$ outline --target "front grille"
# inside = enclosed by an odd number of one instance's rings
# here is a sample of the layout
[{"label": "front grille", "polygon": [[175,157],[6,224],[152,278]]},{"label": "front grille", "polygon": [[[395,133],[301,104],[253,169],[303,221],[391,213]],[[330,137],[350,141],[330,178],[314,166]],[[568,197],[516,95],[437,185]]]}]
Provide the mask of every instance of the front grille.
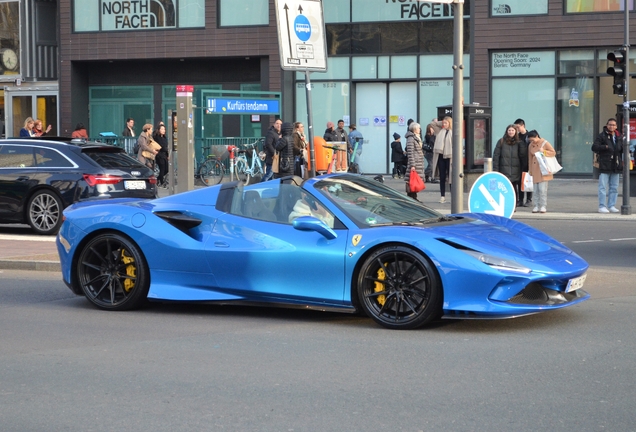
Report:
[{"label": "front grille", "polygon": [[528,285],[521,291],[516,295],[509,300],[510,303],[523,304],[545,304],[549,301],[549,296],[544,287],[540,284],[535,282]]}]

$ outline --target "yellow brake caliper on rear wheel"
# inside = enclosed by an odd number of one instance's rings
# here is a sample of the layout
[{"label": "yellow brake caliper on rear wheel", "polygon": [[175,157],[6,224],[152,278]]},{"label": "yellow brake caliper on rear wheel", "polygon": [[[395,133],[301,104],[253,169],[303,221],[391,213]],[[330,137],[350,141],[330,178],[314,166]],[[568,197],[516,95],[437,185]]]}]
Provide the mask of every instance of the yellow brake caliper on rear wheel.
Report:
[{"label": "yellow brake caliper on rear wheel", "polygon": [[136,267],[134,264],[134,258],[128,255],[127,251],[123,248],[121,251],[121,259],[123,263],[127,265],[126,268],[126,274],[135,279],[126,279],[124,282],[124,288],[128,293],[132,290],[135,284],[136,274]]},{"label": "yellow brake caliper on rear wheel", "polygon": [[[385,284],[381,282],[376,281],[375,284],[374,292],[381,292],[385,290]],[[384,268],[380,268],[377,273],[378,280],[382,280],[382,281],[386,279],[386,274],[384,270]],[[385,295],[381,295],[377,297],[377,300],[380,305],[384,306],[386,299]]]}]

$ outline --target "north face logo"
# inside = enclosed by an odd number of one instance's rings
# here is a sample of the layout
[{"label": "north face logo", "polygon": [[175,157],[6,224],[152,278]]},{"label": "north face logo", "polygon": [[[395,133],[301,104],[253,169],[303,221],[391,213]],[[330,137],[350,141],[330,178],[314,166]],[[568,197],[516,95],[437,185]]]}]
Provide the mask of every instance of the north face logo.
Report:
[{"label": "north face logo", "polygon": [[493,13],[496,14],[510,14],[511,12],[511,8],[509,5],[505,4],[499,4],[497,7],[493,8]]}]

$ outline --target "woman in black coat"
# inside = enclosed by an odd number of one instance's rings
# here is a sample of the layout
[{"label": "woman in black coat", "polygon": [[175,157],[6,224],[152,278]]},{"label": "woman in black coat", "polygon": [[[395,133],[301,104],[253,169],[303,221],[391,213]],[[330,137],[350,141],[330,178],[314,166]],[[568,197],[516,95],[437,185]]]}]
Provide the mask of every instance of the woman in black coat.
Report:
[{"label": "woman in black coat", "polygon": [[286,176],[290,176],[294,174],[294,153],[293,124],[289,122],[284,122],[281,127],[281,137],[277,142],[275,146],[276,149],[279,153],[279,170],[277,174],[275,174],[275,178],[280,178]]},{"label": "woman in black coat", "polygon": [[152,138],[162,147],[159,151],[156,156],[155,162],[158,164],[159,170],[159,174],[157,179],[158,183],[158,186],[166,186],[165,177],[168,172],[169,161],[168,160],[169,155],[168,150],[168,140],[166,136],[166,129],[165,125],[161,122],[157,127],[155,132]]},{"label": "woman in black coat", "polygon": [[406,154],[403,149],[402,145],[400,141],[401,136],[397,133],[393,133],[394,140],[391,144],[391,161],[394,165],[392,173],[392,178],[403,178],[405,172],[406,164]]},{"label": "woman in black coat", "polygon": [[497,143],[493,155],[493,171],[499,172],[503,174],[509,179],[513,186],[517,199],[517,206],[522,206],[522,199],[520,187],[521,183],[521,174],[524,168],[527,164],[527,148],[524,142],[520,140],[518,132],[514,125],[508,125],[505,134]]}]

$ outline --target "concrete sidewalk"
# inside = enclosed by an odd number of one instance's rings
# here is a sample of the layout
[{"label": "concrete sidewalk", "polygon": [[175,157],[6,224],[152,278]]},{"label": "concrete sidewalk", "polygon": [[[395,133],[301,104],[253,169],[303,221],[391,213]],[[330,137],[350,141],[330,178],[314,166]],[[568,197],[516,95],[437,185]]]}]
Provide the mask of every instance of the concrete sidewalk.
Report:
[{"label": "concrete sidewalk", "polygon": [[[629,215],[613,214],[599,214],[597,193],[598,181],[591,179],[566,179],[556,178],[549,183],[547,214],[532,214],[532,207],[520,207],[514,214],[512,218],[522,220],[527,219],[578,220],[623,220],[630,223],[636,222],[636,214]],[[0,269],[59,271],[60,267],[54,236],[47,236],[0,234]],[[426,190],[418,194],[418,198],[426,205],[444,214],[450,213],[451,209],[450,199],[451,195],[450,191],[446,192],[446,203],[440,204],[439,184],[427,183]],[[387,185],[401,192],[405,190],[404,181],[384,176]],[[464,211],[469,212],[467,203],[469,191],[464,192]],[[619,190],[618,209],[622,204],[622,183]],[[168,190],[160,188],[159,195],[164,196],[168,195]],[[630,206],[636,206],[636,198],[630,200]],[[5,228],[4,233],[11,232]]]}]

